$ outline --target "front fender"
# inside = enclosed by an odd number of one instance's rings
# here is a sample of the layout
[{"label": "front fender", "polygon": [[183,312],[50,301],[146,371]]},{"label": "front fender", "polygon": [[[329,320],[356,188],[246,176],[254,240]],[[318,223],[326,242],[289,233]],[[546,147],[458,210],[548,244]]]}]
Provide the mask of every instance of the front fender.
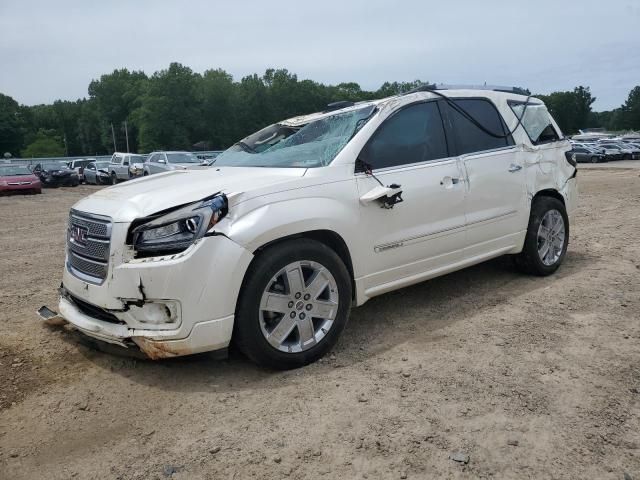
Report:
[{"label": "front fender", "polygon": [[217,231],[224,234],[243,247],[252,252],[269,243],[288,236],[316,230],[330,230],[341,236],[349,246],[353,231],[358,221],[358,208],[349,208],[342,202],[333,198],[319,197],[307,197],[294,199],[283,200],[259,206],[226,222],[224,228]]}]

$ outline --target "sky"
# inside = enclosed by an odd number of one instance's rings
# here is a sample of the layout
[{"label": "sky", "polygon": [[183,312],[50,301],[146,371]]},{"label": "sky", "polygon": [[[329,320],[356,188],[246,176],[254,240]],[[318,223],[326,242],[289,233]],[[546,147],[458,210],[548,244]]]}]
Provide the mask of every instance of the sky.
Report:
[{"label": "sky", "polygon": [[331,84],[354,81],[367,90],[375,90],[385,81],[423,81],[454,84],[487,84],[525,87],[536,93],[570,90],[579,85],[589,86],[597,100],[593,107],[597,111],[619,107],[626,99],[631,88],[640,84],[640,0],[509,0],[451,0],[447,2],[424,0],[323,0],[319,2],[291,1],[137,0],[0,0],[0,92],[28,105],[87,97],[88,82],[118,68],[145,71],[148,75],[177,61],[199,72],[214,68],[226,69],[237,80],[251,73],[262,73],[268,68],[285,68],[303,78]]}]

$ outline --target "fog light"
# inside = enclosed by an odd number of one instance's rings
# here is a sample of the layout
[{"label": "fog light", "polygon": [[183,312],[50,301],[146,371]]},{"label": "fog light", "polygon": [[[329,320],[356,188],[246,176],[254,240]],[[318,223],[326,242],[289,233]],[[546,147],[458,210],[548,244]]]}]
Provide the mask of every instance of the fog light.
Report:
[{"label": "fog light", "polygon": [[143,324],[156,325],[156,326],[176,323],[178,320],[178,308],[176,302],[149,302],[140,307],[133,305],[131,305],[128,312],[131,318]]}]

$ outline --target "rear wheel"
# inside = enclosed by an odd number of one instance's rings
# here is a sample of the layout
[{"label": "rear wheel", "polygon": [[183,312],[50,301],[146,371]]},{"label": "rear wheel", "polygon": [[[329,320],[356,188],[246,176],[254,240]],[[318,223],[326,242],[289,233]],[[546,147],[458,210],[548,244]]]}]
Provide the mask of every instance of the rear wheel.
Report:
[{"label": "rear wheel", "polygon": [[112,172],[111,175],[111,185],[116,185],[117,183],[117,177],[115,172]]},{"label": "rear wheel", "polygon": [[532,206],[529,223],[522,252],[515,257],[516,264],[520,270],[526,273],[543,276],[550,275],[556,271],[565,257],[568,245],[569,231],[569,223],[565,208],[562,202],[555,198],[542,196],[535,199]]},{"label": "rear wheel", "polygon": [[630,160],[632,159],[632,155],[628,154],[624,154],[623,156],[623,160]]},{"label": "rear wheel", "polygon": [[335,344],[347,321],[351,302],[351,280],[345,265],[335,252],[322,243],[307,239],[296,239],[278,244],[263,251],[254,261],[247,273],[237,306],[234,334],[234,341],[242,352],[254,362],[274,369],[288,369],[300,367],[313,362],[325,355]]},{"label": "rear wheel", "polygon": [[599,161],[598,157],[596,156],[592,156],[591,159],[591,163],[598,163]]}]

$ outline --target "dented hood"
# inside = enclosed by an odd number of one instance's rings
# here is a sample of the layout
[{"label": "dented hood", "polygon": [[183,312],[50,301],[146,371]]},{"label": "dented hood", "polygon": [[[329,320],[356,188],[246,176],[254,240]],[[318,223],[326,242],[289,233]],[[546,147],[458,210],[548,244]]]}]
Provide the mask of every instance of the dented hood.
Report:
[{"label": "dented hood", "polygon": [[108,216],[115,222],[130,222],[137,218],[144,217],[163,210],[199,200],[220,191],[226,194],[249,194],[265,188],[294,181],[304,175],[306,168],[269,168],[211,167],[207,171],[185,170],[174,171],[148,176],[103,189],[77,202],[73,208],[79,211]]}]

